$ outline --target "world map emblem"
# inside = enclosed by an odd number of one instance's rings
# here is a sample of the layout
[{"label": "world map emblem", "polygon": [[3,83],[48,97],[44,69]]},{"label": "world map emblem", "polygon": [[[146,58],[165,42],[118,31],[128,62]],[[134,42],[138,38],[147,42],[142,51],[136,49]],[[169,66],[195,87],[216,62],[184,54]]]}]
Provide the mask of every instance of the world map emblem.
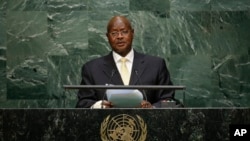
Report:
[{"label": "world map emblem", "polygon": [[105,118],[101,124],[101,127],[100,132],[102,141],[144,141],[146,140],[147,130],[147,126],[144,121],[140,116],[136,115],[135,117],[125,114],[121,114],[113,117],[112,117],[109,115]]}]

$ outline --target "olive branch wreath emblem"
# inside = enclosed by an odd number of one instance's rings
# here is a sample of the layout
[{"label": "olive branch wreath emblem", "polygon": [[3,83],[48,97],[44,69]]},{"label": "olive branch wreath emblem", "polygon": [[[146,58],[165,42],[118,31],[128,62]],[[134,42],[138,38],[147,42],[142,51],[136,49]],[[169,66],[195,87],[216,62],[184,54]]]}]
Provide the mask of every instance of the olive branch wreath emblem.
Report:
[{"label": "olive branch wreath emblem", "polygon": [[[102,141],[110,141],[107,137],[106,133],[107,129],[110,119],[110,115],[108,115],[103,121],[101,124],[101,127],[100,132]],[[141,132],[140,139],[139,137],[138,141],[144,141],[146,140],[147,130],[147,126],[144,121],[140,116],[136,115],[138,122],[140,126]],[[122,114],[123,116],[126,114]]]}]

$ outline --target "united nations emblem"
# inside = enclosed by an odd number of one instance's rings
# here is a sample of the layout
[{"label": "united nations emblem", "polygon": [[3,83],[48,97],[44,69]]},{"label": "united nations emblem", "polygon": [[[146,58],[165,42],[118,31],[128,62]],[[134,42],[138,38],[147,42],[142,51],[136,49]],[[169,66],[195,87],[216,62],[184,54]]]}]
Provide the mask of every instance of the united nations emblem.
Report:
[{"label": "united nations emblem", "polygon": [[147,126],[144,122],[144,121],[140,116],[136,115],[136,118],[126,114],[122,114],[112,117],[110,117],[110,115],[105,118],[102,123],[101,126],[100,132],[102,141],[145,141],[147,133]]}]

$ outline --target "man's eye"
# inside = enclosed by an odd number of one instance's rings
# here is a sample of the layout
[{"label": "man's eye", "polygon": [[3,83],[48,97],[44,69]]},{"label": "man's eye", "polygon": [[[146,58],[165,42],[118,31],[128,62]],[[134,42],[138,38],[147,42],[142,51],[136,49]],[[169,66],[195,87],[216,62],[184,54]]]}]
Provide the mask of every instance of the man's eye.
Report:
[{"label": "man's eye", "polygon": [[122,34],[127,34],[128,32],[126,29],[125,31],[121,31]]},{"label": "man's eye", "polygon": [[113,36],[115,36],[119,33],[117,32],[111,32],[112,37]]},{"label": "man's eye", "polygon": [[110,35],[114,37],[117,37],[120,33],[123,37],[124,36],[128,35],[129,31],[127,30],[123,30],[121,31],[117,32],[119,31],[115,32],[111,32]]}]

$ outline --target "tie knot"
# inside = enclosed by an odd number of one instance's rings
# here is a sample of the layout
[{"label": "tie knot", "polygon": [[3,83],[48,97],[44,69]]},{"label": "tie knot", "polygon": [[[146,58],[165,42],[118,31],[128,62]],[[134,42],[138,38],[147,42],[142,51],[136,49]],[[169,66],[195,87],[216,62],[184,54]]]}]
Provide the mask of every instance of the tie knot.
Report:
[{"label": "tie knot", "polygon": [[128,60],[124,57],[120,59],[122,61],[120,62],[124,62],[123,63],[127,61]]}]

